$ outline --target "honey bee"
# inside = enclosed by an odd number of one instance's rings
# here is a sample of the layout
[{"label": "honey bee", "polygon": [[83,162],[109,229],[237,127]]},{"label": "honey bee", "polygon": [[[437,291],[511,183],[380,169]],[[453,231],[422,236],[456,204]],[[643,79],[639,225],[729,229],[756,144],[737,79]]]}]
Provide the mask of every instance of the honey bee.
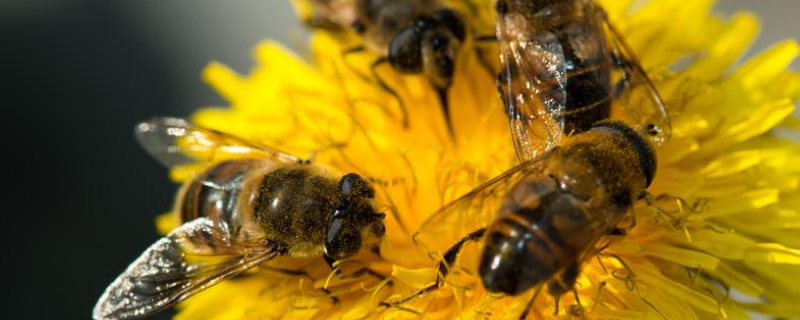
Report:
[{"label": "honey bee", "polygon": [[[582,264],[609,235],[624,232],[616,227],[654,179],[656,168],[656,156],[650,142],[623,122],[607,120],[595,123],[591,128],[580,133],[564,137],[558,145],[492,179],[445,206],[423,223],[414,236],[417,241],[434,246],[441,235],[456,230],[475,230],[446,250],[438,269],[441,276],[434,284],[398,301],[384,302],[384,306],[396,306],[440,287],[464,244],[470,241],[483,241],[483,248],[478,269],[484,287],[490,292],[518,295],[545,283],[551,296],[558,297],[572,288],[580,272]],[[495,201],[498,195],[504,195],[499,202]]]},{"label": "honey bee", "polygon": [[[305,258],[324,257],[330,262],[350,257],[364,247],[377,249],[385,230],[383,222],[385,214],[376,212],[373,203],[375,191],[365,179],[354,173],[338,175],[323,167],[233,136],[194,125],[182,119],[172,118],[158,118],[138,125],[136,129],[138,140],[149,153],[165,165],[171,167],[207,161],[209,168],[181,187],[174,210],[183,224],[145,250],[104,292],[93,311],[93,319],[137,319],[150,316],[226,279],[233,277],[278,256]],[[238,159],[219,161],[220,154],[234,155]]]},{"label": "honey bee", "polygon": [[604,10],[592,0],[498,0],[495,5],[496,13],[496,35],[499,42],[502,69],[496,82],[506,109],[518,158],[528,160],[558,143],[562,134],[575,134],[591,129],[595,123],[611,117],[612,102],[618,102],[622,116],[642,127],[648,139],[658,144],[670,139],[669,115],[662,99],[631,49],[609,20]]},{"label": "honey bee", "polygon": [[[443,114],[450,130],[450,113],[448,104],[447,91],[451,85],[456,63],[456,55],[466,38],[467,31],[464,15],[446,5],[440,0],[309,0],[315,12],[311,25],[326,28],[352,30],[361,35],[363,39],[363,45],[348,51],[349,53],[367,50],[382,56],[371,65],[372,74],[382,88],[397,98],[397,94],[377,75],[376,68],[387,62],[396,71],[406,74],[422,74],[428,79],[438,94]],[[407,112],[398,97],[403,109],[403,126],[408,126]]]},{"label": "honey bee", "polygon": [[[494,178],[445,206],[427,220],[415,234],[415,240],[435,246],[438,237],[453,229],[474,230],[446,250],[438,269],[440,276],[434,284],[398,301],[381,303],[385,306],[396,306],[440,287],[464,244],[473,241],[483,241],[478,271],[484,286],[488,292],[518,295],[536,288],[522,316],[526,317],[536,297],[544,286],[556,299],[573,288],[583,264],[610,235],[624,233],[618,226],[625,215],[641,197],[654,179],[657,165],[653,145],[669,139],[670,127],[669,115],[658,93],[600,7],[589,0],[500,0],[496,3],[497,17],[496,24],[503,68],[498,78],[498,86],[509,118],[515,150],[522,163]],[[611,120],[613,100],[619,100],[625,121]],[[622,71],[617,88],[612,88],[615,67]],[[644,92],[634,92],[633,88],[644,88]]]}]

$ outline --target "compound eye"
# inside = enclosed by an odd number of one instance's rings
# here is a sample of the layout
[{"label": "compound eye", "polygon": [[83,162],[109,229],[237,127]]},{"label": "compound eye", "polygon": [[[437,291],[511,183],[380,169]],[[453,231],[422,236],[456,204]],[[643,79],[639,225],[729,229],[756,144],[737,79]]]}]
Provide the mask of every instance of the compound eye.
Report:
[{"label": "compound eye", "polygon": [[380,222],[373,224],[373,231],[376,236],[381,237],[384,235],[385,235],[386,229],[384,224]]},{"label": "compound eye", "polygon": [[417,73],[422,71],[423,64],[421,50],[420,38],[412,26],[399,32],[392,40],[389,46],[388,58],[390,63],[394,69],[406,73]]},{"label": "compound eye", "polygon": [[325,249],[326,255],[336,260],[347,258],[357,253],[361,246],[362,242],[359,232],[355,230],[343,219],[334,218],[331,223],[325,240]]},{"label": "compound eye", "polygon": [[438,25],[448,30],[461,42],[465,41],[466,33],[466,28],[463,19],[460,14],[453,10],[449,9],[442,9],[436,11],[431,15],[434,20],[438,22]]},{"label": "compound eye", "polygon": [[349,173],[342,177],[340,181],[340,192],[345,198],[362,197],[366,198],[371,199],[375,197],[375,191],[373,187],[364,179],[360,175],[353,173]]}]

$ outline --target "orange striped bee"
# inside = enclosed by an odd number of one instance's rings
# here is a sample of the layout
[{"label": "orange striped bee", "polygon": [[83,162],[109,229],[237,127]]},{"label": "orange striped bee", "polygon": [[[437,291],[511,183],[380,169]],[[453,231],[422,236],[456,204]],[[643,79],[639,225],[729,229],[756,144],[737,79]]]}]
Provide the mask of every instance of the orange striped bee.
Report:
[{"label": "orange striped bee", "polygon": [[[182,225],[152,245],[138,258],[106,289],[93,310],[93,319],[135,319],[144,318],[171,306],[221,281],[235,276],[278,256],[307,258],[324,256],[329,263],[352,256],[365,246],[376,250],[385,231],[383,223],[385,215],[376,211],[373,202],[375,191],[367,181],[355,173],[340,175],[304,160],[222,133],[193,125],[183,119],[159,118],[136,126],[137,139],[151,155],[169,167],[205,161],[213,162],[209,168],[181,187],[174,211],[181,217]],[[221,153],[239,155],[240,159],[216,161]]]}]

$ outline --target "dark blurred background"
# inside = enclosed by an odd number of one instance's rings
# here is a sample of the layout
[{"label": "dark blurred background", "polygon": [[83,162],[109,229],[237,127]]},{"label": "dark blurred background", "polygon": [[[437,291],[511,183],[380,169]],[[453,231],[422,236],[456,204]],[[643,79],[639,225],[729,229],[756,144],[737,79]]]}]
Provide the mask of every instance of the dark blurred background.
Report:
[{"label": "dark blurred background", "polygon": [[[126,266],[157,238],[152,218],[170,209],[176,187],[167,180],[166,171],[140,150],[131,135],[135,122],[157,115],[184,116],[205,105],[225,105],[223,101],[198,78],[201,70],[211,60],[219,60],[244,73],[252,66],[251,49],[260,39],[271,37],[295,47],[303,36],[287,1],[261,0],[137,0],[0,0],[0,90],[3,115],[2,131],[6,158],[5,203],[2,237],[11,254],[3,259],[6,269],[3,279],[10,279],[10,285],[1,288],[5,319],[87,319],[99,294]],[[723,0],[719,10],[749,9],[760,13],[765,19],[764,34],[755,47],[759,49],[779,39],[800,34],[800,2],[792,0],[774,1]],[[167,319],[170,314],[163,314],[155,319]]]}]

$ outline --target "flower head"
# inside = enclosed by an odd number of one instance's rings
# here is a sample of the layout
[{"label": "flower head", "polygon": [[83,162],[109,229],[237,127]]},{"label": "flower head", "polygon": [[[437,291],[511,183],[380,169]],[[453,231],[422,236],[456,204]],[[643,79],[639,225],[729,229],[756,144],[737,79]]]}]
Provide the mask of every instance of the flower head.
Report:
[{"label": "flower head", "polygon": [[[795,41],[782,42],[733,69],[758,30],[758,21],[747,12],[725,19],[709,14],[715,1],[653,0],[646,2],[599,0],[635,51],[667,103],[672,117],[673,139],[657,149],[659,163],[655,181],[649,189],[655,202],[635,207],[636,227],[587,260],[576,285],[576,293],[561,296],[559,316],[554,316],[554,297],[538,296],[531,315],[546,318],[581,314],[592,319],[670,319],[749,318],[749,311],[784,317],[800,315],[800,213],[800,144],[780,137],[775,128],[794,131],[798,125],[788,119],[800,94],[800,75],[786,70],[800,49]],[[381,258],[365,252],[336,266],[345,271],[364,265],[389,276],[386,281],[373,277],[338,278],[321,260],[281,259],[208,289],[181,304],[176,319],[315,319],[414,318],[423,312],[426,318],[518,318],[531,294],[514,297],[487,294],[477,276],[477,245],[468,245],[442,288],[398,308],[379,307],[378,302],[404,297],[433,282],[437,277],[436,264],[443,250],[486,221],[472,221],[420,237],[426,241],[413,242],[414,230],[440,207],[514,165],[516,161],[502,104],[495,88],[494,77],[483,68],[475,51],[463,49],[449,95],[455,136],[450,138],[435,94],[424,78],[397,74],[388,67],[379,69],[380,77],[396,90],[408,111],[410,127],[403,127],[401,107],[397,100],[364,76],[374,55],[341,56],[351,39],[334,38],[325,32],[313,34],[309,63],[268,40],[254,51],[259,64],[248,76],[239,75],[217,62],[208,66],[203,77],[230,103],[230,107],[202,109],[192,117],[196,123],[268,144],[343,172],[355,172],[371,179],[377,187],[379,206],[389,214]],[[492,26],[491,1],[477,1],[479,14],[470,23]],[[309,276],[289,276],[275,269],[305,270]],[[170,219],[160,219],[162,228],[168,228]]]}]

